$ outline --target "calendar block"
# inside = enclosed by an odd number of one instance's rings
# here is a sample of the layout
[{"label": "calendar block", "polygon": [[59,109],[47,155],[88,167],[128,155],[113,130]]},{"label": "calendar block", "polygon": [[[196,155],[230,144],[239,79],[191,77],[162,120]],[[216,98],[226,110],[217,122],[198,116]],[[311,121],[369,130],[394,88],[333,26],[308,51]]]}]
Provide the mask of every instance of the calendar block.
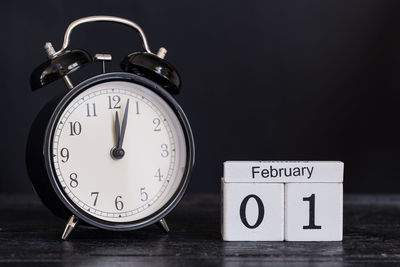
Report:
[{"label": "calendar block", "polygon": [[226,161],[224,165],[224,177],[222,181],[223,196],[222,221],[222,236],[225,241],[276,241],[280,240],[295,241],[342,241],[343,217],[343,183],[344,163],[339,161]]},{"label": "calendar block", "polygon": [[343,187],[342,183],[289,183],[285,185],[285,241],[341,241],[343,235],[342,231],[343,227]]},{"label": "calendar block", "polygon": [[284,184],[263,183],[225,183],[223,178],[222,181],[222,236],[224,241],[284,241]]},{"label": "calendar block", "polygon": [[339,183],[343,182],[344,163],[339,161],[226,161],[224,164],[224,174],[225,182],[231,182],[246,183],[250,182],[265,183],[318,183]]}]

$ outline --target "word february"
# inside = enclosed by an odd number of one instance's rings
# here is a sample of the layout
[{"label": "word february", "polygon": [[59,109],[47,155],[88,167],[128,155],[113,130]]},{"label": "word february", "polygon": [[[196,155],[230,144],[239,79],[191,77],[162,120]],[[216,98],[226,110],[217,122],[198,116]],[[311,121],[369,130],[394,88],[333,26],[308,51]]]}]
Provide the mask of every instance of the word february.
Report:
[{"label": "word february", "polygon": [[343,179],[344,163],[337,161],[226,161],[224,164],[224,178],[226,183],[245,183],[249,182],[254,183],[300,183],[307,182],[320,183],[335,182],[342,183]]},{"label": "word february", "polygon": [[292,177],[305,177],[306,179],[310,179],[313,173],[314,169],[314,167],[293,167],[275,168],[272,166],[263,169],[259,166],[252,166],[252,178],[254,179],[259,177],[261,178]]}]

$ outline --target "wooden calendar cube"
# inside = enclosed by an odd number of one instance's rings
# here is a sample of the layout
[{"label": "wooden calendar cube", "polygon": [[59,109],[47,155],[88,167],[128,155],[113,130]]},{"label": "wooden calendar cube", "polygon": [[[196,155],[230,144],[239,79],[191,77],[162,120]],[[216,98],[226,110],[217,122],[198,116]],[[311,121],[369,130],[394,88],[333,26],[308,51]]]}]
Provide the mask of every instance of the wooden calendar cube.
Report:
[{"label": "wooden calendar cube", "polygon": [[226,183],[222,180],[223,199],[222,202],[222,236],[225,241],[284,241],[284,185],[276,183]]},{"label": "wooden calendar cube", "polygon": [[285,185],[285,240],[290,241],[342,241],[343,201],[343,187],[342,183],[289,183]]},{"label": "wooden calendar cube", "polygon": [[343,174],[344,166],[343,162],[333,161],[226,161],[224,165],[224,177],[222,181],[222,236],[225,241],[276,241],[280,240],[295,241],[342,241],[343,199]]}]

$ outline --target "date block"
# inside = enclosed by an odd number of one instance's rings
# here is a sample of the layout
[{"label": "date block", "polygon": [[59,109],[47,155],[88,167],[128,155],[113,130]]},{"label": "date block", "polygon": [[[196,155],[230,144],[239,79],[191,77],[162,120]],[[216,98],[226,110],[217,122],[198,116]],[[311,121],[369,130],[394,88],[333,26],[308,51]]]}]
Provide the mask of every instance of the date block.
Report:
[{"label": "date block", "polygon": [[343,215],[343,187],[342,183],[289,183],[285,185],[285,241],[342,241]]},{"label": "date block", "polygon": [[222,187],[223,193],[222,206],[222,236],[225,241],[284,241],[284,184],[272,183],[225,183],[222,178]]},{"label": "date block", "polygon": [[277,241],[281,240],[292,241],[341,241],[343,237],[343,183],[344,163],[339,161],[226,161],[224,165],[224,178],[222,178],[222,236],[225,241]]}]

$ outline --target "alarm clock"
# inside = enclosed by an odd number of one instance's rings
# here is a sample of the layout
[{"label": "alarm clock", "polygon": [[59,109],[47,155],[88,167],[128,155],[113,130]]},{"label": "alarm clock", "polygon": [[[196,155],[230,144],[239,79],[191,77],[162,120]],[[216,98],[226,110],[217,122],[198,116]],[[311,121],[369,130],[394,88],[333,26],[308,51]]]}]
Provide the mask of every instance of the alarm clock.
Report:
[{"label": "alarm clock", "polygon": [[[78,223],[103,229],[117,231],[125,231],[137,229],[156,223],[168,233],[169,228],[164,218],[180,201],[188,185],[194,162],[195,153],[193,136],[188,120],[183,111],[172,95],[180,92],[181,79],[176,69],[165,60],[166,49],[161,47],[156,55],[149,48],[145,34],[139,25],[127,19],[109,16],[90,16],[73,21],[66,30],[62,47],[57,52],[49,42],[45,44],[48,60],[35,69],[31,76],[31,88],[35,90],[59,79],[63,80],[67,88],[66,92],[50,101],[40,112],[33,123],[28,139],[26,154],[27,169],[35,191],[43,202],[53,213],[68,221],[61,238],[65,240]],[[71,33],[75,27],[88,22],[110,22],[129,26],[138,32],[141,38],[144,51],[131,53],[121,61],[121,72],[106,72],[106,62],[112,59],[111,54],[97,54],[93,56],[85,50],[75,49],[68,49]],[[69,75],[87,65],[101,63],[101,73],[74,86]]]}]

